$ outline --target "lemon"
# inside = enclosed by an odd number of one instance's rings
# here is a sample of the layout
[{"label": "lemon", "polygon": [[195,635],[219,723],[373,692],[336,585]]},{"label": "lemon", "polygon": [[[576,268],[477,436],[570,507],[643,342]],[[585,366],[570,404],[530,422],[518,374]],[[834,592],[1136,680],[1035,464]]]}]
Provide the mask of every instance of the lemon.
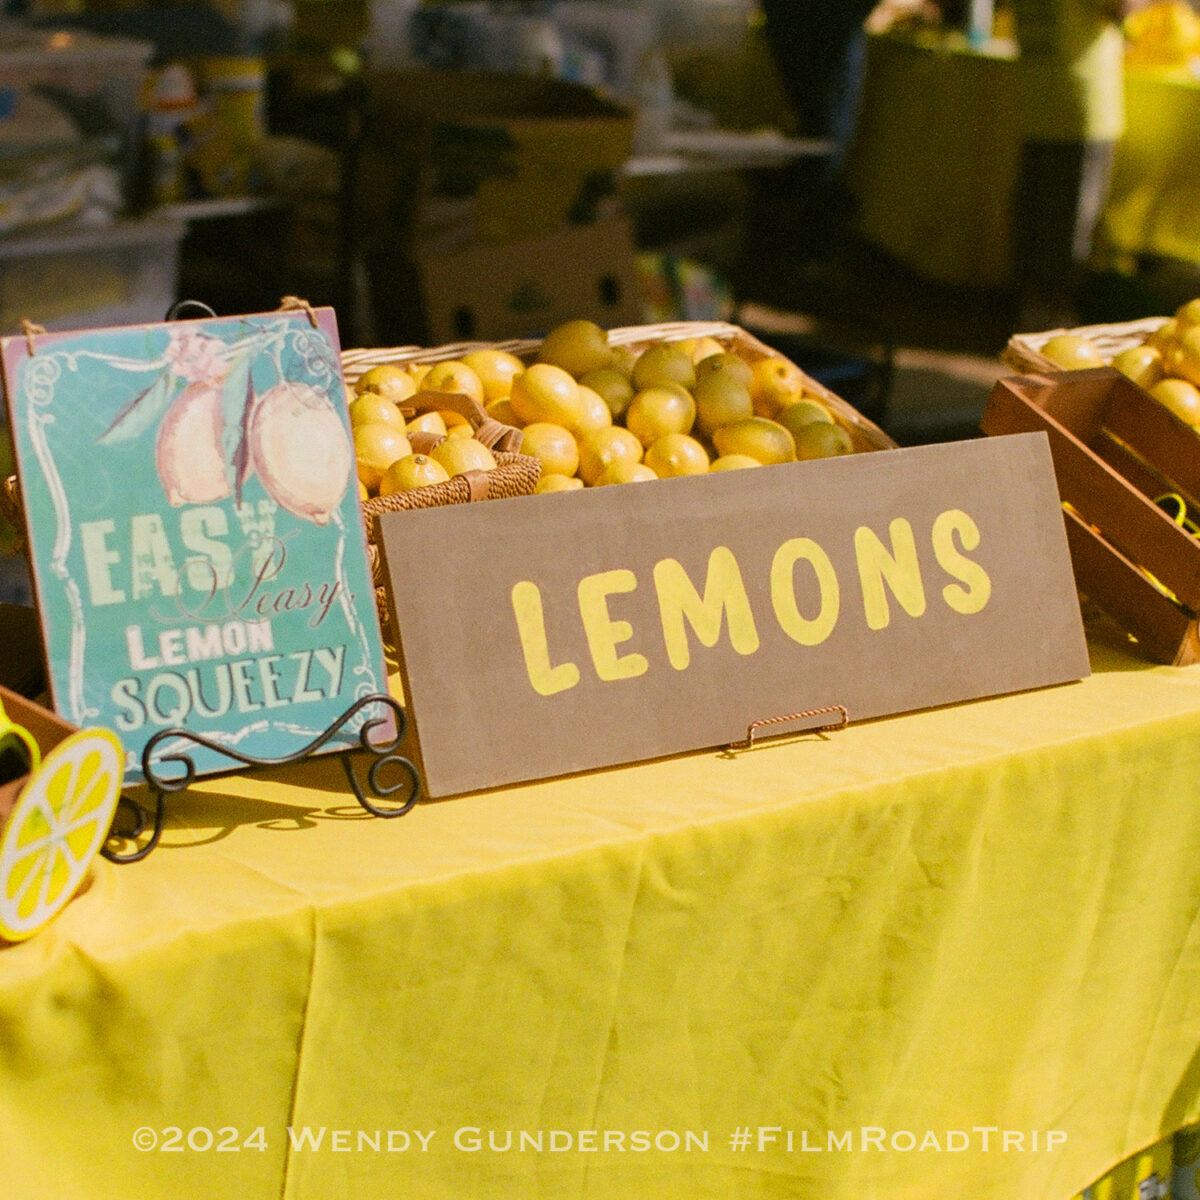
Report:
[{"label": "lemon", "polygon": [[1147,344],[1130,347],[1114,356],[1111,365],[1139,385],[1148,389],[1164,377],[1164,367],[1163,356],[1157,347]]},{"label": "lemon", "polygon": [[587,372],[579,377],[578,383],[598,393],[605,401],[614,420],[619,419],[625,412],[633,395],[633,388],[627,376],[611,366]]},{"label": "lemon", "polygon": [[1146,338],[1145,344],[1156,347],[1166,357],[1169,349],[1173,347],[1182,328],[1180,321],[1176,318],[1170,318]]},{"label": "lemon", "polygon": [[837,424],[817,421],[801,427],[795,435],[795,445],[796,457],[802,461],[850,454],[854,453],[853,443],[847,431]]},{"label": "lemon", "polygon": [[511,400],[507,397],[492,401],[485,406],[485,410],[488,416],[501,423],[512,426],[519,426],[521,423],[512,407]]},{"label": "lemon", "polygon": [[446,468],[440,463],[424,454],[410,454],[394,462],[384,473],[380,482],[379,495],[384,496],[399,492],[404,492],[446,481],[451,477]]},{"label": "lemon", "polygon": [[1042,355],[1061,368],[1070,370],[1091,368],[1105,365],[1103,356],[1094,343],[1084,335],[1068,333],[1052,336],[1041,348]]},{"label": "lemon", "polygon": [[716,428],[753,416],[753,405],[748,387],[731,372],[723,370],[713,370],[700,376],[693,390],[696,412],[696,423],[703,432],[710,435]]},{"label": "lemon", "polygon": [[1180,327],[1186,327],[1200,324],[1200,298],[1195,298],[1180,306],[1174,316]]},{"label": "lemon", "polygon": [[1191,383],[1181,379],[1166,378],[1151,386],[1149,391],[1152,396],[1188,425],[1197,426],[1200,422],[1200,391]]},{"label": "lemon", "polygon": [[109,833],[124,778],[124,755],[118,738],[107,729],[91,728],[75,732],[48,752],[20,792],[0,836],[0,937],[13,942],[31,937],[66,905],[76,892]]},{"label": "lemon", "polygon": [[636,391],[673,382],[689,390],[696,382],[695,366],[690,355],[675,343],[655,343],[643,350],[634,362],[631,379]]},{"label": "lemon", "polygon": [[460,360],[454,359],[436,363],[430,369],[422,382],[422,390],[460,394],[468,396],[483,405],[486,401],[482,382],[478,374],[469,366]]},{"label": "lemon", "polygon": [[609,464],[595,481],[595,486],[605,486],[614,484],[654,480],[658,478],[652,469],[641,462],[628,462],[619,460]]},{"label": "lemon", "polygon": [[574,431],[581,435],[597,429],[612,425],[613,417],[608,405],[600,394],[589,387],[580,384],[577,393],[580,410],[574,425]]},{"label": "lemon", "polygon": [[668,434],[651,444],[647,449],[643,461],[659,478],[666,478],[707,473],[709,469],[709,456],[703,445],[688,434]]},{"label": "lemon", "polygon": [[482,385],[486,403],[504,399],[509,395],[513,379],[525,370],[525,364],[514,353],[491,347],[469,351],[463,355],[461,361],[475,372]]},{"label": "lemon", "polygon": [[757,467],[764,465],[757,460],[745,454],[727,454],[715,458],[709,468],[710,472],[716,472]]},{"label": "lemon", "polygon": [[536,363],[514,379],[510,396],[512,409],[521,423],[548,422],[561,425],[569,429],[573,428],[583,408],[575,379],[564,369],[548,363]]},{"label": "lemon", "polygon": [[804,392],[805,377],[798,367],[789,360],[778,357],[765,357],[752,364],[750,390],[755,414],[761,417],[774,418],[781,408],[800,399]]},{"label": "lemon", "polygon": [[616,370],[627,379],[631,379],[634,365],[639,353],[631,346],[627,344],[619,344],[611,347],[612,353],[611,367]]},{"label": "lemon", "polygon": [[466,437],[447,437],[447,439],[434,447],[430,454],[451,476],[456,476],[472,470],[487,471],[494,469],[497,464],[491,450],[474,438]]},{"label": "lemon", "polygon": [[437,411],[432,411],[419,414],[410,420],[406,426],[406,432],[410,434],[417,432],[428,432],[444,437],[447,433],[446,423],[441,413]]},{"label": "lemon", "polygon": [[774,419],[790,431],[795,436],[801,428],[814,422],[834,423],[832,412],[824,403],[811,397],[805,397],[786,405],[779,411]]},{"label": "lemon", "polygon": [[640,390],[634,396],[625,414],[625,425],[646,447],[668,433],[689,433],[693,427],[696,411],[695,402],[690,392],[680,385],[667,383]]},{"label": "lemon", "polygon": [[698,367],[700,362],[707,358],[727,352],[725,346],[714,337],[706,335],[698,338],[686,339],[676,343],[687,350]]},{"label": "lemon", "polygon": [[796,458],[796,447],[791,433],[779,423],[762,417],[755,416],[718,428],[711,437],[718,455],[745,454],[764,464],[769,464],[792,461]]},{"label": "lemon", "polygon": [[644,448],[638,438],[625,427],[613,425],[589,432],[582,437],[579,443],[579,457],[578,472],[583,481],[593,486],[605,469],[614,462],[623,461],[631,464],[642,460]]},{"label": "lemon", "polygon": [[696,365],[697,382],[711,374],[729,374],[742,383],[749,389],[753,380],[753,370],[749,363],[734,352],[721,350],[699,360]]},{"label": "lemon", "polygon": [[376,422],[358,426],[352,431],[358,477],[373,495],[377,492],[383,473],[397,460],[413,452],[405,431],[388,424]]},{"label": "lemon", "polygon": [[524,427],[521,452],[538,458],[541,463],[543,475],[554,474],[573,476],[579,467],[580,457],[579,448],[573,434],[563,426],[546,422],[536,422]]},{"label": "lemon", "polygon": [[606,331],[594,322],[586,319],[573,319],[561,323],[549,331],[542,340],[538,352],[538,361],[560,367],[576,378],[586,373],[609,365],[613,358]]},{"label": "lemon", "polygon": [[358,380],[354,388],[358,394],[373,393],[386,396],[396,402],[406,399],[415,394],[416,386],[410,374],[403,368],[395,364],[382,364],[369,368]]},{"label": "lemon", "polygon": [[359,394],[351,403],[348,410],[352,427],[373,423],[390,424],[402,430],[405,426],[405,420],[397,406],[391,399],[379,393],[370,391]]},{"label": "lemon", "polygon": [[415,390],[421,390],[425,380],[432,368],[432,364],[410,363],[407,367],[407,371],[414,384]]},{"label": "lemon", "polygon": [[535,494],[542,494],[578,490],[584,488],[584,483],[582,479],[561,474],[553,473],[549,474],[543,474],[535,488]]}]

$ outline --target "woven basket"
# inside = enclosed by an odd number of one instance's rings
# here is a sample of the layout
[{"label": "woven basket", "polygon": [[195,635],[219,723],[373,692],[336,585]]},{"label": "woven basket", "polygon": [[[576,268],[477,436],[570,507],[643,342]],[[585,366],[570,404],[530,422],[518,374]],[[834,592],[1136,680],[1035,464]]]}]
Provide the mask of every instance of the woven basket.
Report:
[{"label": "woven basket", "polygon": [[1052,337],[1067,333],[1084,336],[1094,344],[1107,362],[1122,351],[1141,344],[1169,320],[1165,317],[1154,317],[1123,323],[1086,326],[1071,329],[1058,329],[1037,333],[1018,334],[1010,338],[1000,358],[1007,364],[1021,374],[1035,374],[1060,371],[1064,369],[1042,354],[1041,350]]},{"label": "woven basket", "polygon": [[[726,322],[681,321],[613,328],[607,332],[610,345],[642,349],[652,344],[692,338],[711,337],[752,363],[762,358],[784,358],[779,353],[740,327]],[[501,342],[465,342],[428,349],[413,346],[388,349],[348,350],[341,355],[346,384],[352,388],[362,374],[371,367],[383,364],[433,363],[458,358],[472,350],[486,347],[508,351],[527,362],[533,361],[541,343],[540,339],[515,339]],[[898,446],[884,431],[819,382],[802,372],[806,392],[821,398],[837,420],[850,434],[856,451],[894,449]]]}]

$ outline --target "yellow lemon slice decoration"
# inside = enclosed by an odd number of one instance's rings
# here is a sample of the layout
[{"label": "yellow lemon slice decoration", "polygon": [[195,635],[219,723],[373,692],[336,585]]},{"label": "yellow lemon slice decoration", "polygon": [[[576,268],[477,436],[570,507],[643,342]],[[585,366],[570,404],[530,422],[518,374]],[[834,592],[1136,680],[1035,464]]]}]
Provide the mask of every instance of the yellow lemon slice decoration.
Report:
[{"label": "yellow lemon slice decoration", "polygon": [[123,782],[125,757],[117,737],[105,729],[87,729],[71,735],[48,754],[24,788],[0,837],[0,936],[12,942],[27,939],[53,918],[75,894],[108,834]]}]

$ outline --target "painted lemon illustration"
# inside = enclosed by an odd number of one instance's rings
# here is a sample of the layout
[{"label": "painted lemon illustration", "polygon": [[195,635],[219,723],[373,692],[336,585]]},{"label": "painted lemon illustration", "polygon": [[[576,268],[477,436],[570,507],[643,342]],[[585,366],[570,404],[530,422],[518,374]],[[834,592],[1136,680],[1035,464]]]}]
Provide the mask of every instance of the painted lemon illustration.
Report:
[{"label": "painted lemon illustration", "polygon": [[354,470],[354,453],[341,419],[326,395],[305,382],[283,381],[259,396],[251,411],[247,431],[249,457],[265,490],[281,507],[316,524],[325,525],[341,502]]},{"label": "painted lemon illustration", "polygon": [[232,494],[232,481],[222,448],[223,419],[220,383],[203,381],[189,384],[181,391],[160,423],[155,448],[157,470],[169,503],[173,505],[213,503]]}]

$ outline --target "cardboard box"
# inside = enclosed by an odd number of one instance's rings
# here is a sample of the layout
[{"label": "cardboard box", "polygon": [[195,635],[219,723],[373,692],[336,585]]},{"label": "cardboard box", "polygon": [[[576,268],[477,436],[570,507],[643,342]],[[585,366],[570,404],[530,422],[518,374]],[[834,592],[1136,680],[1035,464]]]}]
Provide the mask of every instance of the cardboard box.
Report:
[{"label": "cardboard box", "polygon": [[450,250],[442,244],[411,247],[400,257],[388,252],[367,256],[376,338],[380,345],[416,343],[427,345],[478,340],[490,341],[541,335],[564,319],[589,318],[606,328],[637,323],[641,318],[641,304],[631,227],[625,218],[611,218],[583,226],[567,226],[522,239],[496,244],[473,244]]},{"label": "cardboard box", "polygon": [[368,73],[368,115],[354,183],[361,236],[370,243],[381,233],[419,240],[456,230],[462,241],[505,242],[548,232],[566,224],[587,224],[596,218],[603,198],[616,194],[619,170],[631,153],[634,118],[629,109],[601,98],[590,89],[558,80],[481,72],[406,70]]}]

